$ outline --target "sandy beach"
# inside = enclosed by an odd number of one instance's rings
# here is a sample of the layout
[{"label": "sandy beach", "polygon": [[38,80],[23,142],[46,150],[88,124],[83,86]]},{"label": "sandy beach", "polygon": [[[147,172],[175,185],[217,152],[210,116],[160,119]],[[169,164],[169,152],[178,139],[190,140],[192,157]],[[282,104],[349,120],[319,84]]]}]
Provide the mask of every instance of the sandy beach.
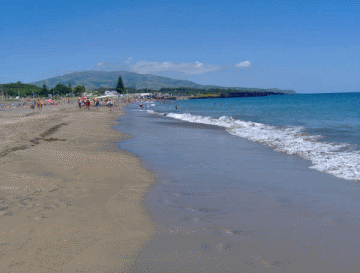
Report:
[{"label": "sandy beach", "polygon": [[42,112],[28,108],[0,110],[0,174],[0,218],[0,272],[98,272],[125,271],[134,261],[137,253],[154,235],[154,225],[145,213],[143,197],[148,191],[154,180],[154,176],[142,167],[138,159],[130,154],[120,151],[115,143],[130,137],[113,129],[114,119],[121,115],[121,104],[110,110],[106,107],[100,107],[99,111],[79,110],[74,104],[45,107]]}]

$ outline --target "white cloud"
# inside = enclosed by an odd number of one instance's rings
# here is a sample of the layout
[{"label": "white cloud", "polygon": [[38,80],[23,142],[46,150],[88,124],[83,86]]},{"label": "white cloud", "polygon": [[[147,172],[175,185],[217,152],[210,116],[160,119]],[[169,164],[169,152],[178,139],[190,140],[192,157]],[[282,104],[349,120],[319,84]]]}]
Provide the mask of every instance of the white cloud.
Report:
[{"label": "white cloud", "polygon": [[150,74],[154,72],[173,71],[182,73],[187,74],[198,75],[203,74],[209,72],[221,70],[232,71],[240,71],[235,68],[245,68],[251,66],[251,61],[246,60],[235,65],[231,64],[215,65],[206,65],[200,62],[179,63],[175,63],[167,61],[161,62],[152,62],[144,60],[142,61],[133,62],[134,58],[129,56],[125,61],[112,62],[102,61],[97,63],[96,67],[100,69],[105,69],[109,70],[113,69],[121,69],[131,71],[142,74]]},{"label": "white cloud", "polygon": [[175,71],[187,74],[202,74],[213,71],[219,70],[222,67],[214,65],[205,65],[199,62],[191,63],[181,63],[177,64],[170,62],[155,62],[143,61],[139,61],[133,65],[129,65],[131,70],[138,73],[145,74],[153,72],[164,71]]},{"label": "white cloud", "polygon": [[105,64],[107,63],[103,61],[100,62],[95,65],[99,67],[106,65]]},{"label": "white cloud", "polygon": [[247,60],[242,62],[241,62],[236,65],[236,67],[249,67],[251,64],[251,62]]},{"label": "white cloud", "polygon": [[127,58],[128,59],[124,62],[127,64],[129,64],[133,59],[133,57],[131,57]]}]

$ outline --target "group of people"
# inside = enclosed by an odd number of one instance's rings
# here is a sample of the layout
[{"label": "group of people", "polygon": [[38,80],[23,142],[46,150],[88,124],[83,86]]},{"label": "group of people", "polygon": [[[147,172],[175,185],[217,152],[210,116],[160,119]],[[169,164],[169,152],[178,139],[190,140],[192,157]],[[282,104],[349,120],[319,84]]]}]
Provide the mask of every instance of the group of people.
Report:
[{"label": "group of people", "polygon": [[37,106],[37,108],[40,112],[41,111],[44,104],[39,98],[36,102],[35,100],[34,102],[30,107],[33,109],[35,109],[35,106]]},{"label": "group of people", "polygon": [[[35,109],[36,106],[39,110],[42,110],[42,107],[45,105],[58,105],[60,104],[61,106],[62,101],[60,101],[56,103],[54,101],[50,100],[45,100],[48,102],[44,102],[40,99],[36,100],[38,101],[34,101],[34,102],[30,107],[34,109]],[[70,104],[70,101],[69,102]]]},{"label": "group of people", "polygon": [[[47,104],[40,99],[36,100],[38,101],[34,101],[34,104],[30,107],[34,109],[36,105],[39,111],[41,111],[42,110],[44,105],[45,105]],[[55,104],[55,102],[54,101],[50,101],[50,105],[56,105],[61,104],[61,101]]]},{"label": "group of people", "polygon": [[[89,111],[92,104],[97,108],[95,109],[99,110],[100,102],[105,102],[106,105],[111,109],[113,105],[113,102],[111,98],[108,98],[104,100],[102,98],[100,99],[96,99],[98,98],[93,99],[93,103],[89,98],[84,97],[83,99],[79,97],[78,101],[78,105],[81,110],[82,106],[86,107]],[[29,100],[22,104],[19,104],[19,106],[25,105],[26,104],[31,103],[30,107],[34,110],[36,106],[39,111],[42,111],[44,105],[47,105],[40,99],[36,100],[38,101],[34,100],[33,103]],[[55,104],[55,102],[50,100],[46,100],[49,101],[51,105],[56,105],[61,104],[61,101]],[[71,103],[70,99],[69,101],[68,99],[68,103]]]},{"label": "group of people", "polygon": [[[88,98],[80,98],[79,97],[78,104],[81,111],[82,106],[85,106],[89,111],[90,109],[91,104],[92,104],[90,99]],[[98,111],[99,109],[100,104],[100,100],[102,101],[104,100],[95,98],[94,100],[93,98],[93,103],[95,106]],[[107,99],[106,98],[105,102],[110,109],[111,110],[112,105],[113,107],[113,103],[111,99],[111,98]]]}]

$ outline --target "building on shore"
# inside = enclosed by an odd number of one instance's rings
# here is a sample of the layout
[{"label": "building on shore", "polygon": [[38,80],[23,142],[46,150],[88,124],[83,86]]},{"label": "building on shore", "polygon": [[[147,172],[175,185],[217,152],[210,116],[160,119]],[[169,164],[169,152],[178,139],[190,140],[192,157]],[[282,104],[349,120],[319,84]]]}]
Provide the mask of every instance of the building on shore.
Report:
[{"label": "building on shore", "polygon": [[106,90],[104,93],[105,96],[114,97],[122,97],[122,94],[120,94],[116,91],[114,90],[108,91],[110,90]]}]

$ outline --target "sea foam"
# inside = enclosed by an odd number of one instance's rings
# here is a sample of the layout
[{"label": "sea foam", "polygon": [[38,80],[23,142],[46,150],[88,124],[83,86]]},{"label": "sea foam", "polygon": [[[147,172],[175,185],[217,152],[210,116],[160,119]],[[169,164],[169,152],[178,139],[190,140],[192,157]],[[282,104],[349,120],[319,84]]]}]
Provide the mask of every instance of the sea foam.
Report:
[{"label": "sea foam", "polygon": [[[333,143],[321,141],[321,136],[317,135],[311,135],[303,133],[304,127],[280,127],[247,121],[238,120],[227,116],[223,116],[219,118],[215,118],[197,115],[187,114],[168,113],[166,116],[172,118],[190,122],[220,126],[225,127],[228,132],[233,135],[244,138],[267,145],[273,148],[277,151],[283,152],[292,155],[296,155],[312,162],[311,168],[333,175],[336,177],[348,180],[360,181],[360,151],[351,149],[351,144],[341,143]],[[152,110],[147,113],[156,114]],[[165,115],[166,114],[158,113],[157,114]]]}]

